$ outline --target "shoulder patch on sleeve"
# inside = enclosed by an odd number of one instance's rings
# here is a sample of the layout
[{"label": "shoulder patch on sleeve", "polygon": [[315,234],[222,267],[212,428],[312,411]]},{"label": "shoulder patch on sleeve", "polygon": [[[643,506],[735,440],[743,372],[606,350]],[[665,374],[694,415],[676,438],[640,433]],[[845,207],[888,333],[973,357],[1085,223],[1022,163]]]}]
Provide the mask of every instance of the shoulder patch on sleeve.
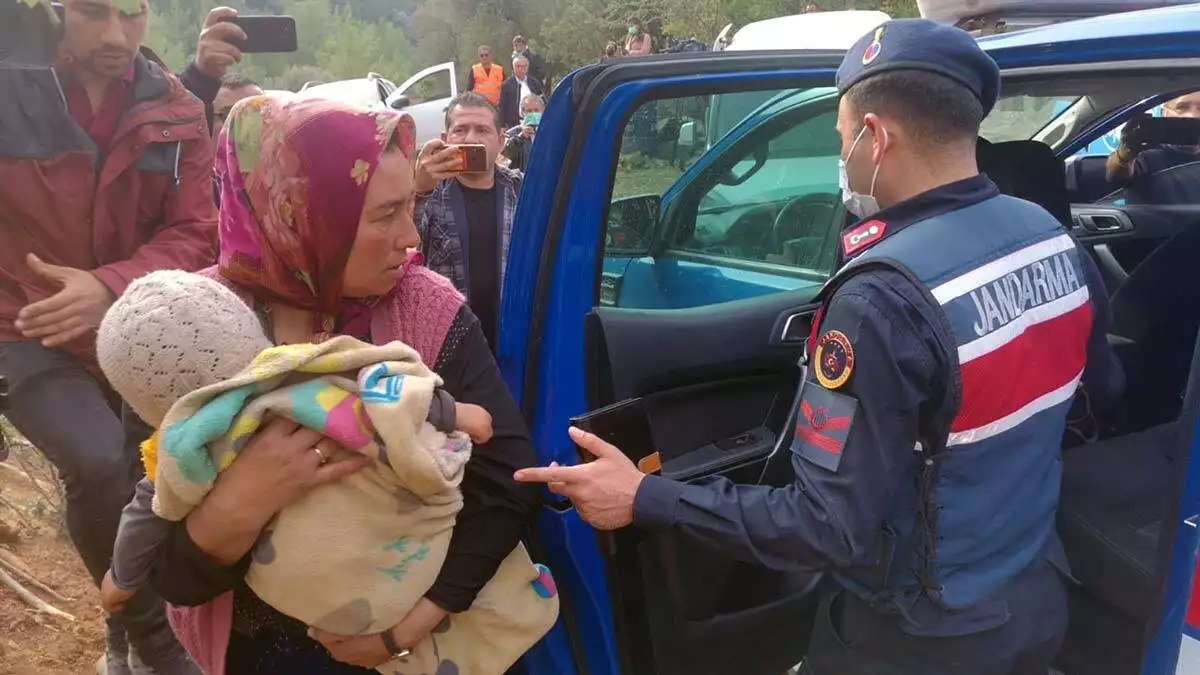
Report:
[{"label": "shoulder patch on sleeve", "polygon": [[835,390],[840,388],[848,382],[853,372],[855,359],[853,347],[849,339],[844,333],[835,330],[825,331],[818,341],[813,365],[818,383],[826,389]]},{"label": "shoulder patch on sleeve", "polygon": [[844,449],[857,412],[858,402],[854,397],[808,385],[802,398],[796,421],[794,437],[791,446],[792,452],[799,455],[809,462],[836,473],[839,469]]}]

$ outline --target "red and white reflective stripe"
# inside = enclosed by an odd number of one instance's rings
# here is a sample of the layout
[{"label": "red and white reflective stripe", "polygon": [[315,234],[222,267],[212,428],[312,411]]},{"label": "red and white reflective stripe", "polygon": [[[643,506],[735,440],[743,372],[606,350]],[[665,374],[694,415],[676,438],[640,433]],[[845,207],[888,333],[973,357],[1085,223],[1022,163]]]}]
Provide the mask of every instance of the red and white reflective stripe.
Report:
[{"label": "red and white reflective stripe", "polygon": [[1062,386],[1038,398],[1014,412],[992,422],[973,428],[949,433],[947,446],[955,446],[979,442],[998,435],[1016,427],[1041,412],[1072,399],[1082,375],[1082,370],[1077,375]]},{"label": "red and white reflective stripe", "polygon": [[1019,337],[1032,327],[1070,313],[1089,303],[1090,299],[1089,289],[1086,284],[1071,293],[1045,304],[1029,308],[1012,321],[978,339],[959,347],[958,352],[960,363],[966,363],[986,355],[996,350]]},{"label": "red and white reflective stripe", "polygon": [[[1082,283],[1076,290],[1043,304],[1029,307],[1003,325],[958,348],[962,381],[963,401],[947,442],[951,446],[976,443],[998,435],[1016,427],[1039,413],[1069,401],[1074,396],[1086,362],[1086,348],[1093,317],[1087,285]],[[1023,248],[961,275],[933,289],[933,295],[943,306],[1035,264],[1074,249],[1074,241],[1065,234]],[[1023,373],[1014,381],[1012,373]]]}]

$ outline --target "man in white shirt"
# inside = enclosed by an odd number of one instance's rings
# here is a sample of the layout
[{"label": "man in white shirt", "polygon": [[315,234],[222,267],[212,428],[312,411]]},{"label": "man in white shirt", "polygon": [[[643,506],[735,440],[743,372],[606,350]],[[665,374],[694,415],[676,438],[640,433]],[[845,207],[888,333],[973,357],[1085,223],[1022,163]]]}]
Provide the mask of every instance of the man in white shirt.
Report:
[{"label": "man in white shirt", "polygon": [[530,65],[528,59],[523,56],[517,56],[513,61],[513,74],[502,86],[499,106],[503,128],[507,129],[519,125],[522,119],[521,108],[521,102],[531,95],[536,95],[540,96],[544,94],[544,88],[541,82],[529,74]]}]

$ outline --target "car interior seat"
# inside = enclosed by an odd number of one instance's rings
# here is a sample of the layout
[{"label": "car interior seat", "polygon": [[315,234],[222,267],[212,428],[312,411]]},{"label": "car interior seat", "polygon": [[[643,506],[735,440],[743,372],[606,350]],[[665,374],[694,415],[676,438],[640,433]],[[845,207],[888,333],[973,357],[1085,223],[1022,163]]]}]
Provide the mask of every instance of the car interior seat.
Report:
[{"label": "car interior seat", "polygon": [[1110,332],[1137,344],[1140,357],[1137,369],[1128,369],[1129,383],[1126,396],[1129,404],[1124,412],[1126,423],[1132,429],[1145,428],[1173,418],[1179,409],[1187,377],[1190,349],[1200,330],[1200,271],[1195,263],[1200,259],[1200,227],[1188,227],[1161,244],[1133,269],[1126,280],[1112,296],[1113,326]]},{"label": "car interior seat", "polygon": [[[1069,592],[1071,617],[1068,635],[1057,665],[1067,675],[1139,673],[1144,649],[1156,624],[1178,519],[1177,506],[1190,447],[1191,423],[1200,407],[1200,345],[1193,330],[1179,375],[1189,388],[1186,402],[1155,426],[1064,451],[1064,475],[1058,527],[1075,578],[1081,583]],[[1072,226],[1070,197],[1066,187],[1065,167],[1048,146],[1032,140],[990,144],[981,138],[978,147],[978,165],[998,186],[1002,192],[1042,205],[1069,230]],[[1121,311],[1132,312],[1141,300],[1140,295],[1160,286],[1152,274],[1137,278],[1137,271],[1128,279],[1134,286],[1117,290],[1128,304]],[[1146,339],[1146,335],[1127,337]]]},{"label": "car interior seat", "polygon": [[1186,480],[1196,416],[1200,409],[1200,341],[1196,342],[1191,358],[1186,395],[1175,419],[1139,432],[1113,437],[1063,452],[1063,485],[1057,526],[1070,562],[1072,575],[1081,583],[1069,593],[1071,620],[1057,666],[1067,675],[1101,673],[1136,675],[1141,672],[1142,658],[1164,608],[1164,593],[1177,529],[1184,515],[1179,512],[1179,501]]},{"label": "car interior seat", "polygon": [[1002,193],[1020,198],[1040,205],[1053,215],[1066,229],[1072,227],[1071,204],[1066,185],[1065,166],[1049,146],[1038,141],[1012,141],[993,144],[981,138],[977,145],[977,160],[980,170],[995,182]]}]

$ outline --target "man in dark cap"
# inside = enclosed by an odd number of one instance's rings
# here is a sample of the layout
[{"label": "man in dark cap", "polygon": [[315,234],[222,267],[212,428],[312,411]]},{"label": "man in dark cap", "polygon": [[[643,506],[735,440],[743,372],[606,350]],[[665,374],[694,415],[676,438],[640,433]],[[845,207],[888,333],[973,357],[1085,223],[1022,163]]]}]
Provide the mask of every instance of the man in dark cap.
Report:
[{"label": "man in dark cap", "polygon": [[1106,349],[1104,311],[1094,311],[1089,281],[1099,277],[1057,219],[1040,207],[1002,194],[976,167],[975,148],[981,122],[997,101],[1000,78],[997,66],[965,31],[923,20],[895,20],[876,28],[851,48],[838,72],[842,199],[861,220],[841,236],[845,265],[821,292],[808,344],[809,356],[786,449],[796,479],[787,488],[735,485],[723,478],[693,485],[641,474],[618,449],[574,429],[573,440],[598,458],[583,466],[523,470],[517,479],[549,482],[551,490],[569,497],[582,518],[602,530],[633,526],[685,535],[746,561],[782,570],[817,569],[829,572],[804,668],[813,675],[1046,675],[1066,629],[1065,557],[1054,527],[1060,480],[1059,452],[1067,413],[1093,350]]}]

